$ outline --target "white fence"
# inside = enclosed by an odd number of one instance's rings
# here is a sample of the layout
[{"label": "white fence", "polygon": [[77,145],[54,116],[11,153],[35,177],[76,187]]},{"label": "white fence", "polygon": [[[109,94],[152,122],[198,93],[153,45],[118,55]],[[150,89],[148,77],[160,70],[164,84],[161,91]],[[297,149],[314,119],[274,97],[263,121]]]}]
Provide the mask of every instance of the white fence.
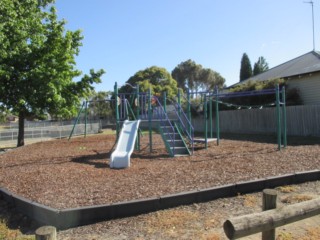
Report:
[{"label": "white fence", "polygon": [[[272,134],[276,133],[277,124],[276,108],[267,108],[263,109],[251,109],[228,111],[219,111],[220,127],[220,131],[228,133],[263,133]],[[287,134],[294,136],[320,136],[320,105],[313,105],[309,106],[291,106],[286,108],[287,122]],[[195,131],[200,132],[204,131],[204,118],[195,118],[193,121],[193,126],[195,127]],[[215,116],[213,113],[213,127],[215,130]]]}]

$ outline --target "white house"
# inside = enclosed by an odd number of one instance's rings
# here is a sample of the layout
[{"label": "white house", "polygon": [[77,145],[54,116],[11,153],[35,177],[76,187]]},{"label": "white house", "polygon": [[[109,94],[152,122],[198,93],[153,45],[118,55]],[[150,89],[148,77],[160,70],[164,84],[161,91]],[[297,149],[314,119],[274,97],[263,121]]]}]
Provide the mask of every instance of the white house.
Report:
[{"label": "white house", "polygon": [[298,89],[304,105],[320,105],[320,52],[316,51],[312,51],[307,53],[268,70],[268,71],[262,73],[229,87],[244,83],[248,81],[264,81],[272,79],[281,78],[288,80],[288,88],[296,88]]}]

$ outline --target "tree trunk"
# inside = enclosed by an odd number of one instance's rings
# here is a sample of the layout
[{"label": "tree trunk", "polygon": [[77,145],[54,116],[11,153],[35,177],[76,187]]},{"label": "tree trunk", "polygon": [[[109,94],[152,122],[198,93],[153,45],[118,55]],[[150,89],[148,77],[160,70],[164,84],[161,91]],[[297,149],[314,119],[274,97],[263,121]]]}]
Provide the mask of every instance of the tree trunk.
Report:
[{"label": "tree trunk", "polygon": [[24,146],[24,125],[25,115],[23,110],[20,110],[19,115],[19,125],[18,134],[17,147]]}]

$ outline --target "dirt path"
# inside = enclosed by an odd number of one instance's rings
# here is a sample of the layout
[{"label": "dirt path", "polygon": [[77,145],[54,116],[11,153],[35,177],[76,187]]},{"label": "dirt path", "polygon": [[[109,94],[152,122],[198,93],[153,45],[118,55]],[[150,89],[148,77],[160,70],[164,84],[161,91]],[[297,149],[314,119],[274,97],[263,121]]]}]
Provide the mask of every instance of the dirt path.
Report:
[{"label": "dirt path", "polygon": [[[154,239],[162,239],[166,240],[179,239],[222,240],[227,239],[222,228],[223,222],[233,216],[239,216],[261,211],[261,205],[262,193],[255,193],[236,197],[220,199],[211,202],[189,205],[134,217],[108,221],[63,231],[58,234],[60,240],[82,239],[86,240],[93,239],[97,240],[114,239],[128,240],[129,239],[141,240]],[[276,233],[279,240],[320,239],[320,215],[312,218],[278,228]],[[278,196],[278,207],[303,201],[312,199],[316,197],[320,197],[320,181],[277,188]],[[249,240],[261,239],[261,234],[257,234],[241,239],[251,239]],[[307,236],[311,238],[303,238]]]},{"label": "dirt path", "polygon": [[[58,240],[132,240],[143,240],[160,239],[167,240],[180,239],[219,240],[227,239],[222,228],[224,221],[234,216],[240,216],[261,211],[261,205],[262,193],[253,193],[255,194],[240,195],[236,197],[220,199],[204,203],[189,205],[128,218],[118,219],[80,227],[58,232]],[[31,239],[37,226],[31,220],[9,208],[7,204],[0,199],[0,240],[27,240]],[[316,240],[320,239],[320,215],[312,218],[294,223],[278,228],[276,232],[279,240]],[[320,196],[320,181],[276,188],[278,195],[278,207],[299,202],[305,200],[309,200]],[[261,240],[261,234],[257,234],[241,239],[254,240]],[[7,222],[7,227],[2,223]]]}]

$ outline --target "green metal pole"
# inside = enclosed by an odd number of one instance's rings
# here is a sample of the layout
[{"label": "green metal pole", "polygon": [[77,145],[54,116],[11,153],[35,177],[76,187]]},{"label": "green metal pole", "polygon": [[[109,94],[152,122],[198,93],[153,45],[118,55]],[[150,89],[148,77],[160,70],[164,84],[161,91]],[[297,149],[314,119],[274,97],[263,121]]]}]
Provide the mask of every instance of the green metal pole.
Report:
[{"label": "green metal pole", "polygon": [[190,128],[192,127],[191,124],[192,119],[191,118],[191,111],[190,96],[190,91],[188,88],[187,93],[187,109],[188,119],[190,123],[189,130],[189,135],[191,136],[192,129]]},{"label": "green metal pole", "polygon": [[119,105],[118,100],[118,91],[117,82],[115,82],[114,89],[115,97],[115,101],[116,117],[116,134],[117,140],[118,142],[119,133],[120,129],[118,128],[120,128],[119,123],[120,119],[119,121],[119,112],[118,103]]},{"label": "green metal pole", "polygon": [[128,113],[130,113],[132,115],[133,119],[133,120],[137,120],[137,117],[136,119],[135,114],[130,105],[131,104],[127,102],[128,106],[127,104],[128,108]]},{"label": "green metal pole", "polygon": [[[129,120],[130,120],[129,117],[129,106],[128,108],[129,103],[126,99],[125,97],[124,99],[124,104],[126,112],[126,119]],[[134,115],[133,118],[134,120]]]},{"label": "green metal pole", "polygon": [[282,109],[283,125],[283,141],[284,149],[287,145],[287,125],[286,120],[287,122],[286,117],[286,97],[285,88],[283,85],[282,92]]},{"label": "green metal pole", "polygon": [[178,88],[178,111],[179,117],[181,114],[181,90],[182,89]]},{"label": "green metal pole", "polygon": [[208,129],[207,110],[207,97],[205,93],[204,98],[204,111],[205,125],[204,123],[205,127],[204,125],[205,131],[204,129],[205,133],[205,147],[207,150],[208,146],[208,135],[207,133]]},{"label": "green metal pole", "polygon": [[[136,109],[136,118],[137,120],[140,119],[140,104],[139,93],[140,95],[139,90],[139,86],[137,83],[136,88],[136,98],[137,102],[136,106],[137,104]],[[139,152],[140,150],[140,134],[137,134],[136,148]]]},{"label": "green metal pole", "polygon": [[88,107],[87,109],[88,103],[86,100],[85,105],[85,129],[84,138],[86,138],[87,132],[87,111]]},{"label": "green metal pole", "polygon": [[213,116],[212,111],[212,105],[213,105],[212,103],[213,99],[212,101],[212,96],[210,96],[209,105],[209,122],[210,134],[210,138],[213,138],[213,126],[212,119],[213,117],[212,114]]},{"label": "green metal pole", "polygon": [[73,126],[72,130],[69,136],[68,140],[70,140],[71,136],[72,137],[75,127],[78,122],[82,111],[85,104],[85,103],[84,101],[80,109],[75,122]]},{"label": "green metal pole", "polygon": [[220,130],[219,115],[219,94],[217,86],[216,88],[216,98],[215,107],[216,123],[216,131],[217,145],[219,145],[220,141]]},{"label": "green metal pole", "polygon": [[281,150],[281,123],[280,106],[279,85],[277,85],[276,88],[276,106],[277,122],[277,138],[278,146],[278,150]]},{"label": "green metal pole", "polygon": [[163,105],[164,111],[166,114],[166,104],[167,100],[166,97],[166,93],[164,90],[163,95]]},{"label": "green metal pole", "polygon": [[149,150],[151,154],[152,150],[152,124],[151,126],[152,122],[152,117],[151,113],[152,115],[151,109],[152,111],[151,100],[151,88],[149,88],[148,93],[149,102],[148,105],[148,111],[149,127]]}]

